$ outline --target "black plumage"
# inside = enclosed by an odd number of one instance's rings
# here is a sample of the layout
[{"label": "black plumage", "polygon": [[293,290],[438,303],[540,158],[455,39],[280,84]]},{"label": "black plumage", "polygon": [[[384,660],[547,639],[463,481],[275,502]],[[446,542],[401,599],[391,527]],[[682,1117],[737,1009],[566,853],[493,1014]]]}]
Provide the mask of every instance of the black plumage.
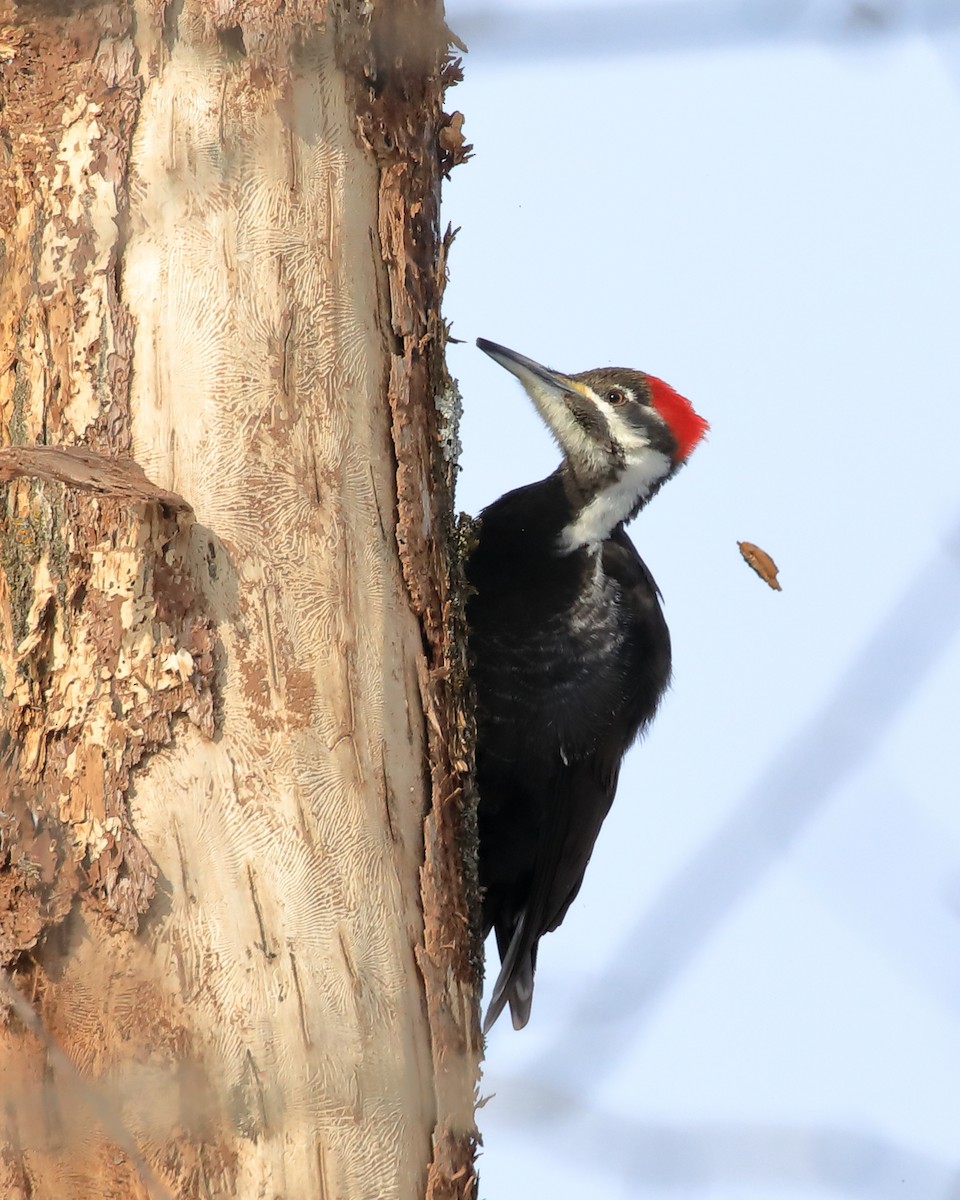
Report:
[{"label": "black plumage", "polygon": [[[623,755],[655,711],[671,676],[670,640],[654,580],[622,526],[680,465],[678,437],[653,402],[646,375],[615,370],[563,377],[492,343],[477,343],[522,380],[564,449],[564,463],[548,478],[506,494],[481,513],[478,541],[466,566],[472,593],[467,606],[473,679],[477,696],[477,777],[479,793],[480,876],[484,932],[495,931],[502,965],[484,1025],[487,1030],[508,1002],[517,1029],[528,1022],[539,938],[559,925],[579,889],[601,825],[613,801]],[[557,398],[568,412],[590,405],[589,418],[567,428],[550,406]],[[637,495],[624,496],[624,479],[631,468],[643,482]],[[650,446],[656,446],[652,471],[636,466]],[[590,447],[603,446],[606,458],[596,458]],[[620,393],[611,408],[603,393]],[[694,415],[700,436],[706,424]],[[584,511],[600,515],[584,523]]]}]

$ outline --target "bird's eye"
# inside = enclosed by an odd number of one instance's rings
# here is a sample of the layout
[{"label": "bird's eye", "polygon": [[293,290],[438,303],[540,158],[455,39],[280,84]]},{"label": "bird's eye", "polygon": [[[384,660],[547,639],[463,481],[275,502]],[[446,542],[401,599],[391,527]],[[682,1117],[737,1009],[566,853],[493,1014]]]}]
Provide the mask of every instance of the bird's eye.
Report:
[{"label": "bird's eye", "polygon": [[621,389],[613,388],[608,390],[605,397],[608,403],[617,406],[623,404],[627,398]]}]

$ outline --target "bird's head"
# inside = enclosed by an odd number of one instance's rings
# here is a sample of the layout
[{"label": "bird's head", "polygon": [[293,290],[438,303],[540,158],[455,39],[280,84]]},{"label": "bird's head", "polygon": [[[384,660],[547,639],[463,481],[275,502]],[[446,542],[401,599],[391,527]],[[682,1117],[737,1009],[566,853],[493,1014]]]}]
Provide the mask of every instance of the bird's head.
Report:
[{"label": "bird's head", "polygon": [[560,535],[563,550],[600,544],[621,522],[631,519],[687,459],[708,428],[708,423],[696,413],[691,404],[661,380],[636,370],[612,367],[564,375],[487,339],[477,339],[477,346],[520,380],[563,453],[562,473],[572,508],[572,518]]}]

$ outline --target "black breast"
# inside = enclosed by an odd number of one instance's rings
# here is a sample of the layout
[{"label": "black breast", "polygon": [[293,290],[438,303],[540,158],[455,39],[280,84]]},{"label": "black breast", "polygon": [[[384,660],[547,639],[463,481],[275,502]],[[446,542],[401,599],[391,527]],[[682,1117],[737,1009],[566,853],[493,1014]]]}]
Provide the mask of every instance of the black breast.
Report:
[{"label": "black breast", "polygon": [[504,496],[482,514],[480,539],[468,565],[468,578],[475,591],[468,603],[471,659],[478,704],[477,774],[480,797],[480,869],[486,929],[496,926],[502,949],[526,909],[533,926],[533,959],[537,936],[558,924],[580,884],[597,833],[612,800],[623,754],[654,712],[670,676],[670,642],[653,579],[621,527],[598,549],[559,554],[557,536],[570,515],[558,476]]}]

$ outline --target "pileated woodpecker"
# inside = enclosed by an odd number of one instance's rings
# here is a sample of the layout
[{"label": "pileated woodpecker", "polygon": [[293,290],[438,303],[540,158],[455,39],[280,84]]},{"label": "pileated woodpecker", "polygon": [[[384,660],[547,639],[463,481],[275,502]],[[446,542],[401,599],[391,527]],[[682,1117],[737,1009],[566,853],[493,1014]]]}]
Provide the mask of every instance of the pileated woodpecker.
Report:
[{"label": "pileated woodpecker", "polygon": [[520,380],[559,445],[564,461],[549,477],[506,494],[481,512],[479,538],[465,568],[473,593],[466,604],[472,669],[477,696],[477,782],[484,936],[494,929],[502,965],[483,1027],[487,1032],[508,1002],[515,1029],[529,1020],[539,938],[560,924],[579,889],[601,825],[612,803],[623,755],[656,710],[671,675],[671,646],[656,583],[623,528],[686,460],[709,426],[687,401],[661,380],[634,370],[608,367],[565,376],[495,343],[478,338],[477,346]]}]

